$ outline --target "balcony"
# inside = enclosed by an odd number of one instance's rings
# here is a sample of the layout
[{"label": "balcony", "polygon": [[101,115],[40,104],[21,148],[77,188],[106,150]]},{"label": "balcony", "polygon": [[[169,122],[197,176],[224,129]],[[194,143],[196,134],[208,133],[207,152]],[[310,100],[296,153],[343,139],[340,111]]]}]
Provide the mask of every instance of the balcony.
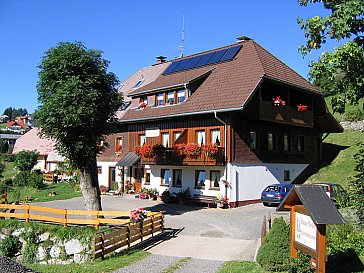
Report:
[{"label": "balcony", "polygon": [[224,148],[219,146],[216,156],[213,158],[208,157],[205,153],[201,153],[198,157],[194,158],[189,158],[184,156],[180,156],[175,152],[173,148],[164,148],[163,150],[159,151],[155,158],[147,158],[141,155],[141,160],[142,164],[168,165],[185,166],[222,166],[225,164],[224,155]]},{"label": "balcony", "polygon": [[251,112],[250,116],[258,119],[282,123],[290,125],[300,126],[313,128],[313,111],[307,110],[303,111],[299,111],[295,108],[290,106],[274,106],[272,102],[261,100],[255,105],[259,107],[254,107]]}]

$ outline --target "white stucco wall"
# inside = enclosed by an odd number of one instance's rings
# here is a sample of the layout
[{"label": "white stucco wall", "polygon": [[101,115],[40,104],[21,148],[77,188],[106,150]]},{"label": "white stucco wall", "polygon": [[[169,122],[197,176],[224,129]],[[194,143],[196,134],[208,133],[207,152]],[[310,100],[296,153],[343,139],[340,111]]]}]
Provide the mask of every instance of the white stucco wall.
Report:
[{"label": "white stucco wall", "polygon": [[[97,164],[98,167],[101,167],[101,173],[98,174],[98,177],[99,185],[109,186],[109,167],[115,167],[115,164],[116,166],[117,162],[104,162],[98,161]],[[116,181],[119,182],[121,181],[120,172],[120,170],[116,167]]]},{"label": "white stucco wall", "polygon": [[[281,183],[291,183],[309,164],[280,164],[276,163],[274,164],[233,164],[228,164],[228,182],[231,184],[228,195],[231,202],[238,201],[258,200],[263,189],[270,184]],[[290,170],[290,181],[284,181],[284,170]]]},{"label": "white stucco wall", "polygon": [[38,156],[37,163],[33,168],[35,170],[39,170],[43,172],[46,171],[45,168],[45,157],[43,156]]},{"label": "white stucco wall", "polygon": [[[220,185],[220,190],[215,190],[209,189],[210,185],[210,170],[217,170],[221,172],[222,178],[220,179],[226,179],[226,168],[220,166],[216,167],[198,166],[162,166],[146,165],[145,168],[151,170],[151,179],[150,185],[145,185],[143,180],[143,187],[148,188],[157,188],[161,195],[165,189],[169,189],[170,193],[176,193],[182,190],[183,191],[190,187],[190,195],[198,194],[214,196],[218,194],[223,194],[224,196],[225,188]],[[195,189],[195,170],[205,170],[206,174],[205,189]],[[182,169],[182,187],[172,187],[173,169]],[[169,169],[171,177],[170,186],[161,186],[161,169]]]}]

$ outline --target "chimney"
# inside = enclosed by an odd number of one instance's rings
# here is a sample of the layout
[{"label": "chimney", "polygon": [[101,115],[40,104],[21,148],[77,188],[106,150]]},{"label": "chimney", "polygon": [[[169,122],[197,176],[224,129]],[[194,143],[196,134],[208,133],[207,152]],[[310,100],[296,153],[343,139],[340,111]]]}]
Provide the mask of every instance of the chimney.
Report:
[{"label": "chimney", "polygon": [[247,41],[252,40],[252,39],[246,36],[242,36],[235,38],[237,39],[237,43]]},{"label": "chimney", "polygon": [[161,55],[156,57],[157,58],[157,62],[155,63],[160,64],[166,62],[165,58],[166,60],[166,57]]}]

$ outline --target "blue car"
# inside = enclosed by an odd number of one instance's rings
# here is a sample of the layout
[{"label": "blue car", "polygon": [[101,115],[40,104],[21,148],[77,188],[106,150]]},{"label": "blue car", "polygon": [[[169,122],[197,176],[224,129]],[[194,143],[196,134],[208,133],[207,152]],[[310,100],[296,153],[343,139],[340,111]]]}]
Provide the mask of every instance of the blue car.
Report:
[{"label": "blue car", "polygon": [[278,205],[282,201],[293,186],[292,184],[273,184],[266,187],[261,194],[261,200],[264,206]]}]

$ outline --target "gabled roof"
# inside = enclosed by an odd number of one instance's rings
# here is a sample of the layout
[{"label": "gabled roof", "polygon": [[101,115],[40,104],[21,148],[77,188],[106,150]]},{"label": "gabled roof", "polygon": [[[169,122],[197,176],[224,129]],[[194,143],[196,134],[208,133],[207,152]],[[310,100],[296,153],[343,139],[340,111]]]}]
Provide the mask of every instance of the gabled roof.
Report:
[{"label": "gabled roof", "polygon": [[8,128],[13,126],[16,125],[20,126],[21,128],[25,128],[25,125],[23,121],[17,120],[13,120],[15,121],[9,121],[7,122],[7,126]]},{"label": "gabled roof", "polygon": [[[248,40],[240,43],[242,47],[233,60],[214,64],[189,70],[182,71],[166,75],[161,74],[152,82],[140,88],[136,91],[129,93],[129,96],[137,96],[144,92],[149,92],[155,90],[161,90],[166,87],[188,84],[195,78],[208,72],[211,72],[188,100],[178,105],[159,107],[155,107],[147,106],[144,110],[130,109],[123,117],[120,121],[134,121],[159,118],[189,114],[204,113],[216,111],[227,111],[233,109],[242,109],[261,82],[262,78],[267,78],[309,91],[317,93],[318,89],[297,73],[260,46],[252,40]],[[222,49],[221,48],[197,54],[197,55]],[[238,45],[234,44],[222,48],[228,48]]]},{"label": "gabled roof", "polygon": [[315,224],[344,224],[345,222],[343,218],[340,214],[335,205],[323,190],[321,186],[315,185],[295,185],[286,196],[279,206],[278,205],[277,211],[289,210],[284,206],[289,205],[289,206],[302,204],[306,209],[309,215],[312,219]]},{"label": "gabled roof", "polygon": [[40,138],[38,135],[39,130],[36,128],[34,128],[29,131],[16,140],[13,151],[13,154],[16,154],[24,150],[32,151],[36,151],[41,155],[47,155],[51,153],[55,153],[54,144],[55,144],[54,140],[47,138]]}]

